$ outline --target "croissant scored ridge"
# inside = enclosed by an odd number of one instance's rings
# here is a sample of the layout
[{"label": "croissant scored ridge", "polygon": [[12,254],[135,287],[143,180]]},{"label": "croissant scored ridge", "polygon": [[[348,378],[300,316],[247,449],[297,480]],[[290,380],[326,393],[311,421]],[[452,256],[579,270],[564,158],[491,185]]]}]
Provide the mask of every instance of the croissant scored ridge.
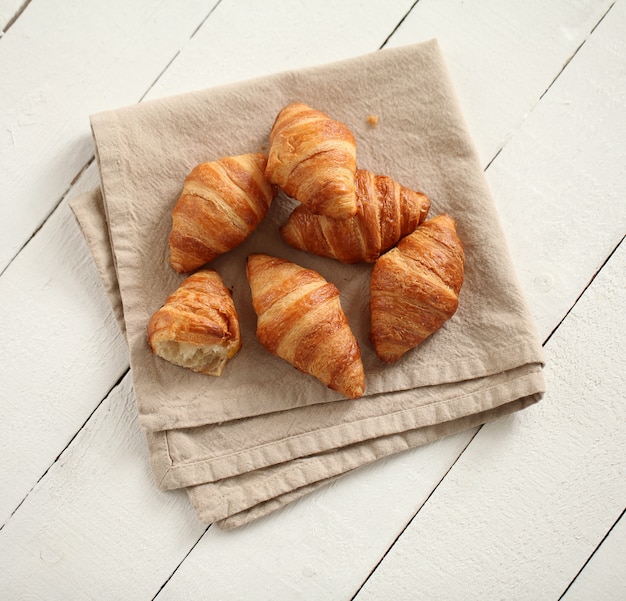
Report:
[{"label": "croissant scored ridge", "polygon": [[241,348],[241,341],[239,319],[230,292],[217,272],[209,269],[199,271],[185,279],[176,291],[167,298],[163,306],[153,314],[149,322],[147,331],[150,348],[154,354],[176,365],[209,375],[217,376],[221,375],[227,363]]},{"label": "croissant scored ridge", "polygon": [[251,153],[237,156],[224,157],[216,161],[201,163],[192,170],[185,180],[181,194],[172,211],[172,225],[169,241],[171,266],[176,272],[185,273],[193,271],[242,243],[255,229],[268,211],[276,190],[265,178],[266,156],[262,153]]},{"label": "croissant scored ridge", "polygon": [[366,170],[358,170],[356,176],[357,214],[345,220],[337,220],[321,215],[315,215],[303,206],[296,207],[285,224],[279,229],[283,239],[294,248],[322,256],[336,259],[345,263],[373,262],[402,238],[412,232],[425,220],[430,208],[430,201],[425,195],[407,188],[387,176],[374,174]]},{"label": "croissant scored ridge", "polygon": [[360,397],[364,394],[364,371],[359,347],[340,304],[338,289],[315,271],[301,267],[287,260],[263,254],[253,254],[248,257],[246,269],[252,295],[252,303],[257,316],[257,336],[261,344],[271,353],[287,361],[301,371],[317,378],[327,386],[352,399]]},{"label": "croissant scored ridge", "polygon": [[420,344],[423,340],[440,328],[457,310],[459,293],[463,282],[464,272],[464,253],[462,244],[456,233],[456,223],[452,217],[443,214],[425,222],[412,233],[401,240],[396,247],[381,256],[373,267],[370,283],[370,306],[371,322],[370,339],[379,358],[387,362],[397,361],[404,353]]},{"label": "croissant scored ridge", "polygon": [[288,195],[304,205],[313,213],[326,215],[336,219],[344,219],[353,216],[357,209],[355,191],[356,157],[356,142],[354,136],[344,123],[331,119],[328,115],[301,102],[295,102],[284,107],[279,113],[271,129],[266,175],[270,182],[276,184]]}]

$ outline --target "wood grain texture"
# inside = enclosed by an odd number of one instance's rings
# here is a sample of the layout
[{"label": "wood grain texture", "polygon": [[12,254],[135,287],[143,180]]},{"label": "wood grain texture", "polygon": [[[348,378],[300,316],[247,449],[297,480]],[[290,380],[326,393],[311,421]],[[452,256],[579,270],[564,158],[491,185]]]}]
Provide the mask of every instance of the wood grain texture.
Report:
[{"label": "wood grain texture", "polygon": [[[626,28],[626,3],[620,2],[613,7],[599,25],[590,39],[585,43],[527,118],[524,126],[504,148],[487,173],[522,286],[531,294],[531,306],[541,336],[546,337],[589,280],[589,275],[601,268],[608,248],[614,248],[626,232],[626,170],[614,166],[612,157],[622,153],[626,119],[626,60],[626,42],[622,33]],[[540,252],[529,250],[529,237],[542,241]]]},{"label": "wood grain texture", "polygon": [[144,436],[137,422],[130,378],[128,375],[103,402],[94,415],[0,533],[0,579],[3,597],[7,599],[151,599],[205,529],[195,518],[184,492],[165,493],[158,490],[153,482]]},{"label": "wood grain texture", "polygon": [[154,3],[113,1],[105,4],[92,0],[74,5],[58,0],[46,1],[38,0],[31,3],[0,41],[0,72],[4,74],[0,101],[0,187],[7,202],[0,203],[0,223],[12,223],[0,239],[0,271],[4,269],[60,200],[93,153],[88,118],[90,114],[116,106],[137,102],[180,49],[187,43],[195,28],[211,9],[213,3],[192,0],[181,11],[178,2],[162,1]]},{"label": "wood grain texture", "polygon": [[626,330],[626,316],[622,309],[626,300],[623,275],[626,271],[626,244],[621,245],[546,346],[548,392],[544,401],[515,416],[484,426],[357,596],[358,601],[385,599],[385,592],[393,590],[395,599],[427,598],[435,600],[515,598],[521,600],[558,599],[623,510],[626,499],[626,409],[622,392],[626,383],[626,357],[623,352],[623,334]]},{"label": "wood grain texture", "polygon": [[516,133],[553,80],[576,52],[611,5],[613,0],[578,0],[545,3],[539,0],[508,2],[505,9],[498,0],[489,0],[477,3],[460,0],[420,0],[389,41],[390,46],[402,45],[418,39],[437,38],[446,57],[461,104],[480,156],[486,165]]},{"label": "wood grain texture", "polygon": [[[32,241],[0,277],[0,304],[12,317],[0,322],[0,337],[6,350],[0,365],[0,411],[3,417],[0,449],[5,460],[0,469],[0,523],[4,523],[24,497],[85,422],[93,410],[128,367],[126,344],[114,320],[93,262],[67,203],[63,202]],[[76,183],[75,194],[97,185],[95,165]]]}]

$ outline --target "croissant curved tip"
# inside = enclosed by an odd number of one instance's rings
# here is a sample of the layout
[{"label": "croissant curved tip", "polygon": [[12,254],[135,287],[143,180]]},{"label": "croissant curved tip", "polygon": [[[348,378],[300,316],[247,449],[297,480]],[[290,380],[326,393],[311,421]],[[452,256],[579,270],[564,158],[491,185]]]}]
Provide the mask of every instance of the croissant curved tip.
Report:
[{"label": "croissant curved tip", "polygon": [[385,353],[379,350],[376,353],[380,360],[386,363],[394,363],[400,360],[405,353]]},{"label": "croissant curved tip", "polygon": [[438,223],[455,231],[456,231],[457,222],[453,217],[446,213],[442,213],[435,217],[430,220],[431,223]]},{"label": "croissant curved tip", "polygon": [[346,396],[351,399],[355,400],[363,397],[365,392],[365,388],[364,386],[360,386],[358,387],[346,392],[345,396]]},{"label": "croissant curved tip", "polygon": [[263,253],[252,253],[246,257],[246,265],[251,266],[272,260],[275,258]]},{"label": "croissant curved tip", "polygon": [[365,392],[365,378],[363,368],[359,352],[359,357],[358,361],[347,369],[343,376],[328,383],[328,387],[340,393],[347,398],[355,400],[364,396]]}]

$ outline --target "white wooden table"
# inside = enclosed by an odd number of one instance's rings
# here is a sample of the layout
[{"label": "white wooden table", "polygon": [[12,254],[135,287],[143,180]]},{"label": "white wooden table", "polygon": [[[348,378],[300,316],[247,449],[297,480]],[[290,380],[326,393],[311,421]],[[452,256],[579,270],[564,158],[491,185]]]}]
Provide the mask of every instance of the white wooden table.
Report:
[{"label": "white wooden table", "polygon": [[[441,0],[344,1],[232,0],[146,1],[0,0],[0,390],[0,599],[133,600],[232,599],[619,600],[626,599],[626,432],[625,365],[626,244],[626,0],[499,1]],[[68,201],[98,183],[88,116],[101,110],[288,69],[317,64],[438,37],[493,192],[518,273],[546,348],[548,392],[541,403],[513,416],[366,467],[260,521],[229,533],[199,523],[183,491],[159,492],[154,485],[131,391],[127,352]]]}]

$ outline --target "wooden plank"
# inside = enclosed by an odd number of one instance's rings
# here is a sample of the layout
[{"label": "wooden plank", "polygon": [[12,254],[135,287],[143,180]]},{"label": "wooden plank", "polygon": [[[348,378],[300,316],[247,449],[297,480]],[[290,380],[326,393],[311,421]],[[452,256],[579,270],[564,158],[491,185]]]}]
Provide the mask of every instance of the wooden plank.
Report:
[{"label": "wooden plank", "polygon": [[165,493],[157,490],[152,478],[144,437],[137,422],[130,377],[126,376],[80,432],[69,449],[63,454],[0,533],[0,581],[3,599],[151,599],[205,529],[195,518],[184,492]]},{"label": "wooden plank", "polygon": [[[407,512],[415,511],[425,502],[434,485],[449,468],[451,458],[458,456],[470,440],[472,432],[464,432],[418,449],[414,452],[394,456],[347,475],[326,487],[280,511],[234,531],[226,532],[212,526],[157,597],[158,601],[176,601],[184,593],[186,599],[203,599],[204,590],[210,589],[215,598],[235,599],[244,598],[254,590],[257,600],[322,599],[346,599],[377,560],[381,548],[393,543],[395,523],[405,523]],[[247,566],[244,575],[241,565]],[[206,568],[210,558],[211,569]]]},{"label": "wooden plank", "polygon": [[[3,416],[1,444],[4,461],[0,472],[0,524],[4,522],[89,416],[98,403],[128,367],[127,347],[114,321],[94,264],[88,254],[85,241],[78,230],[68,205],[64,202],[37,235],[36,240],[25,248],[0,278],[0,304],[10,317],[0,323],[0,335],[4,348],[16,351],[6,352],[0,365],[0,410]],[[75,193],[96,186],[97,176],[94,164],[75,186]]]},{"label": "wooden plank", "polygon": [[[547,385],[556,391],[530,412],[483,429],[368,583],[358,598],[375,598],[404,569],[410,568],[406,591],[418,596],[421,589],[428,598],[467,598],[468,591],[477,598],[511,596],[495,586],[518,583],[517,598],[557,598],[573,575],[565,568],[582,564],[606,529],[601,516],[575,485],[580,477],[585,487],[602,469],[601,461],[614,462],[624,450],[596,448],[594,457],[582,457],[571,472],[560,473],[560,462],[548,476],[538,464],[556,457],[563,459],[560,444],[568,453],[573,440],[595,442],[600,435],[597,430],[579,431],[587,422],[591,402],[600,421],[603,410],[611,412],[609,400],[618,396],[619,384],[614,381],[609,359],[606,367],[598,357],[610,354],[610,341],[619,346],[625,330],[612,316],[600,315],[601,334],[590,328],[586,339],[578,345],[573,339],[560,343],[560,362],[551,369],[555,379]],[[560,245],[571,258],[553,272],[570,279],[583,278],[582,273],[575,275],[571,265],[588,264],[580,271],[589,273],[588,255],[594,254],[595,236],[607,234],[610,241],[624,232],[621,190],[625,184],[623,171],[605,168],[603,154],[591,162],[585,145],[611,147],[616,141],[614,132],[624,131],[624,116],[618,108],[623,101],[624,55],[623,48],[624,2],[614,7],[529,118],[523,128],[487,172],[514,175],[512,191],[529,200],[515,213],[506,210],[513,203],[500,207],[515,235],[510,240],[527,240],[522,232],[539,230],[540,240],[547,240],[535,259],[528,243],[516,245],[515,256],[521,269],[527,264],[553,266],[553,255],[562,262]],[[604,205],[599,227],[582,226],[588,218],[595,225],[596,211],[590,216],[581,204],[581,218],[566,216],[570,194],[560,193],[556,204],[549,195],[561,186],[568,191],[583,189],[576,197],[585,198],[589,190],[597,206]],[[543,302],[544,286],[532,286],[526,289],[545,336],[556,322],[549,302]],[[605,285],[586,306],[602,305],[608,312],[610,285]],[[551,235],[551,229],[559,232],[561,218],[566,220],[570,232],[580,231],[569,244],[564,237]],[[571,540],[569,527],[573,522],[590,524],[585,536]],[[529,582],[543,583],[545,573],[553,575],[554,596],[544,589],[533,589]],[[615,476],[622,488],[614,497],[613,518],[624,506],[623,478]],[[582,354],[593,363],[576,378],[570,377]],[[542,486],[548,498],[518,488],[521,481]],[[558,540],[551,540],[531,525],[545,526],[549,519],[556,520],[548,528]],[[519,493],[520,500],[506,505],[507,484]],[[554,280],[555,290],[566,295],[568,283],[561,279]],[[544,412],[551,418],[551,428],[531,416]],[[594,482],[588,494],[612,496]],[[558,510],[559,518],[549,501],[562,492]],[[604,375],[609,374],[603,388],[588,392]],[[519,182],[532,182],[532,195],[515,184]],[[539,212],[541,191],[546,189],[549,200]],[[616,286],[623,288],[623,272],[616,270]],[[466,559],[449,557],[456,552],[472,554]],[[540,131],[553,133],[554,140],[539,137]],[[542,560],[553,562],[547,570],[536,564]],[[594,133],[588,134],[579,126],[582,120]],[[585,189],[590,178],[596,182],[594,190]],[[610,467],[603,472],[604,480],[611,480]],[[484,520],[497,519],[492,529]],[[504,178],[494,189],[505,189]],[[576,407],[585,391],[584,406]],[[485,485],[476,486],[476,473]],[[579,138],[573,142],[571,132],[579,132]],[[487,457],[497,444],[498,454]],[[446,572],[448,560],[455,574]],[[581,465],[592,472],[578,473]],[[561,327],[570,327],[571,315]],[[550,548],[563,560],[550,556]],[[527,439],[517,432],[523,427]],[[611,414],[611,423],[621,423]],[[544,474],[539,483],[535,473]],[[616,218],[616,229],[609,223]],[[528,220],[521,214],[529,210]],[[565,495],[562,485],[572,493]]]},{"label": "wooden plank", "polygon": [[[541,337],[547,337],[568,307],[603,263],[607,247],[614,248],[626,232],[626,197],[622,192],[626,183],[625,173],[609,157],[623,155],[626,126],[626,44],[621,33],[626,26],[626,3],[620,1],[610,11],[594,33],[576,55],[567,69],[526,119],[526,126],[503,150],[488,170],[488,178],[500,214],[520,280],[525,290],[532,291],[531,306]],[[529,237],[542,241],[541,252],[528,251]],[[552,145],[551,138],[559,141]]]},{"label": "wooden plank", "polygon": [[163,74],[150,93],[150,97],[165,96],[173,90],[211,87],[295,68],[301,68],[344,59],[377,50],[412,6],[415,0],[389,0],[384,3],[370,2],[366,7],[357,0],[339,2],[324,0],[313,2],[287,2],[283,0],[264,0],[264,2],[246,2],[244,11],[239,2],[222,2],[213,13],[210,20],[198,32],[177,58],[174,65]]},{"label": "wooden plank", "polygon": [[506,8],[497,0],[489,0],[477,3],[460,0],[420,0],[389,42],[390,46],[406,44],[416,40],[437,37],[445,55],[463,108],[480,156],[486,165],[518,130],[546,90],[547,85],[564,67],[612,4],[613,0],[578,0],[545,3],[540,0],[507,3]]},{"label": "wooden plank", "polygon": [[601,599],[607,601],[623,601],[626,597],[626,571],[624,567],[626,563],[626,519],[623,514],[621,519],[615,524],[593,556],[562,597],[560,601],[587,601],[591,599]]},{"label": "wooden plank", "polygon": [[130,2],[115,0],[105,3],[92,0],[74,4],[57,0],[33,0],[0,41],[0,72],[2,76],[2,93],[0,99],[0,186],[5,200],[0,205],[0,223],[7,224],[0,239],[0,273],[56,205],[93,153],[88,115],[99,110],[138,101],[169,62],[185,44],[215,3],[193,0],[185,4],[184,11],[176,1]]},{"label": "wooden plank", "polygon": [[474,599],[515,598],[519,600],[558,599],[622,511],[626,500],[626,406],[622,400],[626,377],[626,357],[622,351],[626,320],[623,308],[626,298],[626,244],[622,244],[548,343],[546,377],[551,387],[544,401],[516,416],[484,426],[355,598],[359,601],[380,599],[385,591],[394,590],[394,599]]}]

